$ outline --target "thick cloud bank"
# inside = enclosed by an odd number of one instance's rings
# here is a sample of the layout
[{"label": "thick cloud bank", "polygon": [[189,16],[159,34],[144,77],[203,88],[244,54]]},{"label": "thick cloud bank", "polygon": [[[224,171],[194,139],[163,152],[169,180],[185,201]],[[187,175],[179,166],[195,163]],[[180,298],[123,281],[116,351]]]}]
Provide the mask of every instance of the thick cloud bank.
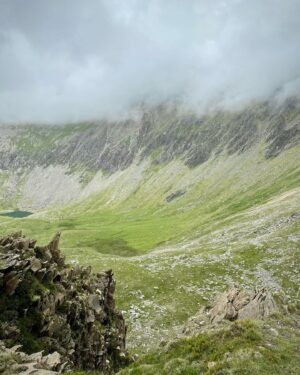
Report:
[{"label": "thick cloud bank", "polygon": [[232,106],[255,99],[262,99],[276,95],[280,97],[300,93],[300,0],[125,0],[0,0],[0,121],[38,121],[57,122],[93,119],[118,113],[142,101],[153,103],[180,98],[200,109],[213,104]]}]

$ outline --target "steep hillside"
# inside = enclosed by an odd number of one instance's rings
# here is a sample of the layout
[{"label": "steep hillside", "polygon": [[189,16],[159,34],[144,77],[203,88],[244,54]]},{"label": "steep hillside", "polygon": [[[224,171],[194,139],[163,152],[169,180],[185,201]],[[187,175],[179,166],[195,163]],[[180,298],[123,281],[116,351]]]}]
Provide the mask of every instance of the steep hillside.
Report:
[{"label": "steep hillside", "polygon": [[190,170],[218,156],[228,156],[241,155],[259,145],[263,145],[262,158],[266,159],[275,157],[284,151],[299,143],[300,137],[299,123],[300,101],[294,98],[288,100],[279,107],[267,102],[254,105],[235,113],[219,112],[201,116],[175,105],[163,105],[152,108],[140,108],[131,119],[117,122],[103,121],[99,123],[93,123],[58,126],[26,125],[15,127],[2,125],[0,137],[0,179],[2,190],[0,205],[5,208],[19,207],[37,209],[53,204],[77,200],[103,188],[113,176],[137,164],[139,168],[134,168],[134,179],[144,179],[143,172],[147,167],[160,168],[171,162],[180,161]]}]

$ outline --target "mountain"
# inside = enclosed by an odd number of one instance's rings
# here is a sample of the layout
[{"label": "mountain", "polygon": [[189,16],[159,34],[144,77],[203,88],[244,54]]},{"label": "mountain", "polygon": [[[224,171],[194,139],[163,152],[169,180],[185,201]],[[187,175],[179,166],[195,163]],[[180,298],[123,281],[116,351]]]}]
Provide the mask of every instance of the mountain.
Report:
[{"label": "mountain", "polygon": [[274,107],[269,102],[253,105],[239,112],[218,112],[204,116],[200,116],[174,105],[163,105],[152,108],[142,108],[136,112],[134,118],[116,122],[103,121],[99,123],[93,123],[58,126],[46,126],[30,125],[1,127],[0,152],[1,185],[5,186],[6,194],[2,196],[2,206],[14,204],[21,207],[32,208],[46,207],[50,204],[77,200],[103,188],[109,179],[117,173],[129,174],[130,167],[135,166],[137,177],[143,180],[149,167],[161,167],[176,161],[192,170],[219,156],[226,157],[242,155],[264,143],[263,159],[270,159],[299,143],[299,100],[294,98],[286,101],[281,107]]},{"label": "mountain", "polygon": [[[190,361],[176,346],[151,362],[159,345],[178,336],[186,322],[202,308],[213,301],[215,295],[236,284],[244,288],[266,287],[293,317],[288,328],[277,329],[281,345],[270,340],[270,345],[277,345],[276,359],[281,358],[285,346],[287,355],[277,370],[288,374],[286,363],[295,363],[295,342],[299,342],[299,336],[292,336],[293,343],[289,346],[283,332],[292,331],[299,312],[298,280],[300,212],[300,99],[290,98],[280,105],[269,102],[255,103],[237,111],[216,111],[202,115],[174,104],[140,108],[123,120],[60,125],[0,125],[0,206],[2,213],[23,210],[33,214],[24,218],[0,217],[0,229],[3,234],[19,230],[43,243],[47,243],[56,230],[62,233],[61,248],[68,260],[74,264],[91,265],[96,270],[113,268],[117,279],[116,300],[129,324],[128,333],[129,350],[139,354],[152,353],[136,372],[154,366],[149,373],[168,373],[158,369],[165,360],[172,361],[177,354],[183,361]],[[246,339],[252,334],[264,335],[264,326],[252,327],[239,323],[235,328],[245,340],[235,346],[250,344]],[[218,335],[210,332],[202,339],[206,342],[216,342]],[[224,327],[223,337],[225,346],[230,344],[230,335]],[[209,355],[200,360],[218,363],[222,352],[215,362]],[[209,371],[217,374],[218,365],[214,366]],[[264,346],[259,338],[252,343]],[[184,341],[183,347],[195,344]]]}]

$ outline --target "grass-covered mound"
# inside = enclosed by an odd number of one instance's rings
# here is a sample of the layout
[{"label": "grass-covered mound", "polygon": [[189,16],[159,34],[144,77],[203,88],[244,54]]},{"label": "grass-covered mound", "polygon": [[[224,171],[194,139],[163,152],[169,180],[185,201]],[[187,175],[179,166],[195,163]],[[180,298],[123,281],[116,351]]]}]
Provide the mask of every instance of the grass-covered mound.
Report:
[{"label": "grass-covered mound", "polygon": [[243,375],[284,374],[295,375],[300,373],[299,350],[300,338],[295,329],[295,322],[291,319],[279,322],[274,318],[266,322],[240,321],[229,324],[223,328],[191,337],[179,339],[155,352],[143,356],[133,364],[119,372],[120,375],[191,375],[208,374],[213,375],[238,374]]}]

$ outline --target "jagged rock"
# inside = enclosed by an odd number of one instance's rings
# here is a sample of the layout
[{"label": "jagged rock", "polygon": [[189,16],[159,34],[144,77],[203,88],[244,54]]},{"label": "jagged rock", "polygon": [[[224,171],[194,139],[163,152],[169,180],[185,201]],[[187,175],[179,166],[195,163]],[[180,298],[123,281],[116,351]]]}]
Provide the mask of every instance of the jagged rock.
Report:
[{"label": "jagged rock", "polygon": [[227,321],[231,321],[245,319],[264,319],[274,312],[277,308],[276,304],[270,292],[264,288],[257,290],[247,291],[236,288],[232,288],[217,297],[212,307],[208,307],[203,309],[195,316],[190,319],[184,329],[184,333],[189,334],[206,329],[220,323]]},{"label": "jagged rock", "polygon": [[270,315],[276,308],[275,302],[270,293],[267,289],[263,288],[257,291],[242,291],[236,288],[233,288],[228,291],[223,293],[216,301],[214,306],[209,313],[211,322],[218,322],[224,319],[230,320],[243,319],[263,319]]},{"label": "jagged rock", "polygon": [[5,294],[10,295],[12,295],[17,287],[21,281],[21,275],[15,271],[12,271],[4,275],[4,290]]},{"label": "jagged rock", "polygon": [[[59,249],[60,233],[56,234],[49,244],[44,247],[35,246],[35,241],[26,239],[20,232],[12,235],[0,238],[1,277],[0,282],[0,339],[11,344],[23,344],[23,350],[29,354],[25,370],[15,364],[14,370],[22,374],[46,374],[50,371],[59,371],[70,368],[95,369],[109,373],[128,361],[128,356],[125,348],[126,328],[122,314],[116,310],[113,295],[115,288],[112,270],[96,274],[91,273],[91,267],[79,267],[73,268],[67,265]],[[41,368],[35,366],[36,361],[40,364]]]},{"label": "jagged rock", "polygon": [[59,265],[62,266],[64,265],[64,258],[61,253],[58,247],[59,246],[60,236],[61,235],[60,232],[57,232],[51,241],[46,247],[45,250],[47,251],[49,250],[53,260]]},{"label": "jagged rock", "polygon": [[267,317],[276,310],[276,304],[270,292],[269,293],[266,289],[262,289],[257,292],[249,302],[249,303],[242,307],[239,311],[239,319],[263,319]]},{"label": "jagged rock", "polygon": [[41,361],[43,356],[43,352],[41,350],[40,352],[34,353],[30,355],[28,355],[29,360],[34,361],[40,362]]},{"label": "jagged rock", "polygon": [[41,269],[42,267],[41,261],[38,259],[34,257],[30,260],[30,269],[35,273]]},{"label": "jagged rock", "polygon": [[0,373],[4,375],[11,375],[15,374],[28,375],[55,375],[60,373],[63,368],[64,364],[62,364],[61,359],[59,353],[55,352],[49,355],[45,356],[40,352],[30,355],[25,353],[20,350],[21,345],[17,345],[11,348],[6,347],[3,341],[0,341]]},{"label": "jagged rock", "polygon": [[57,366],[61,364],[61,356],[58,352],[54,352],[54,353],[49,354],[41,359],[41,364],[47,368],[56,368]]},{"label": "jagged rock", "polygon": [[88,297],[88,302],[91,309],[97,314],[98,314],[102,311],[100,303],[99,295],[95,294],[93,294]]},{"label": "jagged rock", "polygon": [[13,257],[9,259],[6,262],[1,265],[0,266],[0,270],[2,271],[6,271],[6,272],[13,268],[17,262],[18,261],[18,257]]}]

